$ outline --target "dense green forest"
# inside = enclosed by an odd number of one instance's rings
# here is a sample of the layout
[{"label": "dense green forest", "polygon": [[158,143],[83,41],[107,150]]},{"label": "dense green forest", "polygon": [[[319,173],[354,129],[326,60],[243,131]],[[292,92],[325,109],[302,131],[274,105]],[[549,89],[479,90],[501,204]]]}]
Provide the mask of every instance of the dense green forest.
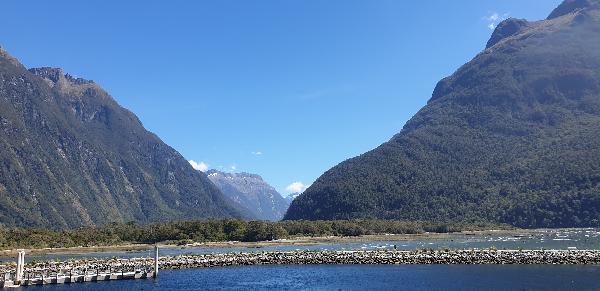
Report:
[{"label": "dense green forest", "polygon": [[561,6],[546,21],[530,22],[510,18],[498,26],[485,50],[454,73],[437,84],[429,101],[391,140],[371,151],[343,162],[325,173],[289,206],[285,219],[343,219],[366,218],[442,221],[490,221],[511,224],[520,227],[600,227],[600,112],[600,8],[596,5],[576,8]]},{"label": "dense green forest", "polygon": [[203,174],[193,169],[179,153],[146,129],[133,113],[123,108],[105,91],[93,81],[75,78],[56,68],[27,69],[0,47],[0,223],[13,226],[63,229],[117,222],[137,221],[143,223],[208,218],[253,218],[251,214],[233,203]]},{"label": "dense green forest", "polygon": [[242,241],[248,242],[266,241],[297,236],[357,236],[371,234],[414,234],[428,232],[447,233],[468,230],[477,230],[509,228],[505,225],[479,224],[412,222],[408,221],[378,220],[325,221],[288,221],[276,222],[227,219],[223,220],[208,220],[173,222],[144,225],[134,223],[120,224],[112,224],[101,227],[84,227],[76,229],[63,231],[56,231],[45,229],[4,227],[0,228],[0,249],[93,246],[106,246],[133,243],[157,243],[186,244],[196,242]]}]

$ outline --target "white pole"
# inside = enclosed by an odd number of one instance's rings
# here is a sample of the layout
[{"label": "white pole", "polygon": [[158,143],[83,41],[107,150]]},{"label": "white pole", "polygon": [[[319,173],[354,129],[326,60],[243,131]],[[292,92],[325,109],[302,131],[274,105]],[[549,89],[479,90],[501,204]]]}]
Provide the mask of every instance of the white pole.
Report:
[{"label": "white pole", "polygon": [[159,268],[159,252],[158,245],[155,245],[154,250],[155,250],[154,259],[154,270],[153,277],[156,278],[158,274]]},{"label": "white pole", "polygon": [[22,266],[24,262],[23,261],[23,255],[21,251],[19,253],[20,258],[19,259],[19,263],[18,267],[19,273],[19,283],[22,279],[24,274],[23,275],[23,270]]},{"label": "white pole", "polygon": [[25,251],[21,251],[21,269],[20,271],[21,277],[24,277],[24,273],[25,257]]},{"label": "white pole", "polygon": [[16,274],[15,283],[17,284],[21,284],[22,279],[23,275],[24,267],[23,268],[24,262],[24,251],[19,251],[18,253],[16,270]]}]

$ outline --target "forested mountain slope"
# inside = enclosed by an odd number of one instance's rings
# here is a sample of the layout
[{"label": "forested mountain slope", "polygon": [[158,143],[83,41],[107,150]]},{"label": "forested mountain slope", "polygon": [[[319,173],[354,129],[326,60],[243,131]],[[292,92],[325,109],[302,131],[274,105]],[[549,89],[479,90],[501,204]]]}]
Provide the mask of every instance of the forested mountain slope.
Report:
[{"label": "forested mountain slope", "polygon": [[507,223],[523,227],[600,226],[600,0],[569,0],[560,5],[546,20],[534,22],[516,19],[505,20],[494,31],[484,51],[451,75],[438,83],[428,103],[389,141],[369,152],[341,163],[325,173],[291,204],[285,219],[339,219],[369,217],[420,220],[459,221],[475,221],[484,220]]},{"label": "forested mountain slope", "polygon": [[245,215],[212,184],[204,174],[194,170],[179,153],[164,143],[155,135],[147,131],[135,115],[117,104],[110,95],[93,82],[64,74],[62,70],[51,68],[27,69],[5,51],[0,49],[0,223],[8,225],[62,228],[130,221],[145,222],[214,217],[240,217]]}]

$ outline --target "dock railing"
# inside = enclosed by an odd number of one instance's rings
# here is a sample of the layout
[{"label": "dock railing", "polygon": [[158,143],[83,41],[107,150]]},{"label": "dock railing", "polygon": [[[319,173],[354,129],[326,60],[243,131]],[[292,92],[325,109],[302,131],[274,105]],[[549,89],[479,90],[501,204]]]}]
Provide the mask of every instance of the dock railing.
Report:
[{"label": "dock railing", "polygon": [[84,259],[75,263],[68,263],[62,264],[55,262],[49,262],[45,264],[32,264],[26,268],[25,255],[25,251],[21,250],[17,252],[16,265],[12,270],[5,269],[4,274],[1,278],[0,285],[2,288],[34,285],[91,282],[111,280],[132,279],[156,278],[158,274],[159,262],[159,249],[157,245],[154,248],[154,258],[140,258],[107,260],[88,260]]}]

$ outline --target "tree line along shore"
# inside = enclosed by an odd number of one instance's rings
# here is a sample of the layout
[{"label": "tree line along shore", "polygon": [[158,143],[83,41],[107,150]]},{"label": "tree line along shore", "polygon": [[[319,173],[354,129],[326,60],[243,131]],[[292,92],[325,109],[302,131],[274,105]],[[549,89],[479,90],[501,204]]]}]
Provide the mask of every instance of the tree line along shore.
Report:
[{"label": "tree line along shore", "polygon": [[315,237],[332,236],[338,236],[342,237],[381,234],[406,234],[443,233],[497,229],[511,229],[511,226],[486,223],[450,223],[415,221],[379,220],[291,221],[248,221],[232,219],[179,221],[143,225],[134,223],[117,223],[96,227],[85,227],[67,230],[56,230],[32,228],[0,227],[0,249],[5,250],[20,248],[55,248],[113,246],[129,244],[142,244],[161,243],[182,245],[194,243],[231,241],[252,242],[268,241],[303,236]]}]

